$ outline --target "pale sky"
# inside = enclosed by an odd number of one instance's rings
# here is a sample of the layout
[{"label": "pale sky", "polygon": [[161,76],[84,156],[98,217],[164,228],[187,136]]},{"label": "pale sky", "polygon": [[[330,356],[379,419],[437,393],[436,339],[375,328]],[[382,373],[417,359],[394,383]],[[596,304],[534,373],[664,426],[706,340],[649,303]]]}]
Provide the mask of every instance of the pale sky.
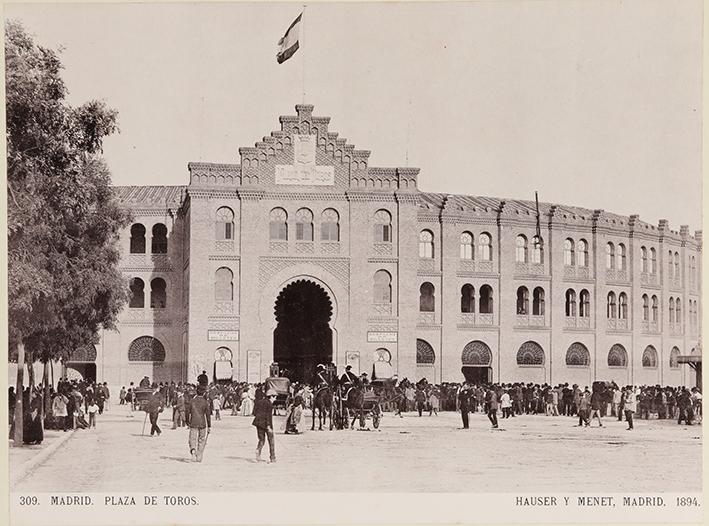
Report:
[{"label": "pale sky", "polygon": [[64,75],[73,105],[98,97],[119,111],[120,134],[107,139],[104,151],[116,185],[187,185],[189,161],[239,163],[238,147],[251,145],[278,128],[278,115],[295,114],[294,105],[302,102],[303,68],[305,61],[306,102],[315,105],[315,115],[331,116],[330,128],[358,148],[371,150],[370,166],[420,166],[419,188],[426,191],[531,199],[537,189],[541,201],[603,209],[620,214],[638,213],[644,222],[667,218],[674,230],[687,223],[691,231],[701,228],[701,59],[702,1],[565,1],[496,1],[449,4],[309,4],[304,15],[305,36],[302,48],[283,65],[275,61],[276,43],[301,9],[301,4],[185,4],[5,5],[6,17],[20,19],[41,45],[63,48]]}]

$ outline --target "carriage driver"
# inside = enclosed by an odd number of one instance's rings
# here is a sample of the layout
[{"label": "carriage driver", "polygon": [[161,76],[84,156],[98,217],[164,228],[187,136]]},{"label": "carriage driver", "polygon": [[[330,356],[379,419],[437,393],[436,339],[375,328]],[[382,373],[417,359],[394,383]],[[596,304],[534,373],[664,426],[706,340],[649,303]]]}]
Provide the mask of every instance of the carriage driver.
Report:
[{"label": "carriage driver", "polygon": [[351,365],[347,365],[343,374],[340,379],[340,384],[346,392],[351,386],[352,387],[359,384],[359,378],[351,371],[352,367]]},{"label": "carriage driver", "polygon": [[327,375],[325,366],[322,364],[318,364],[316,368],[315,381],[316,389],[328,386],[330,384],[327,380]]}]

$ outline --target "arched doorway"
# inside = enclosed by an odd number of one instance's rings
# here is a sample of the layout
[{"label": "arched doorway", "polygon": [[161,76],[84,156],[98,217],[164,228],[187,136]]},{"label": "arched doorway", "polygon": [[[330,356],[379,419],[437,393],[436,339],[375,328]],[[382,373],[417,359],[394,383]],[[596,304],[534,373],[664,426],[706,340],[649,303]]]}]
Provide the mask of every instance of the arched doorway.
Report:
[{"label": "arched doorway", "polygon": [[315,368],[319,363],[328,364],[332,361],[333,350],[332,345],[332,331],[329,324],[333,313],[333,307],[329,295],[320,285],[305,279],[299,279],[289,284],[280,292],[275,304],[275,314],[277,325],[274,334],[274,347],[273,352],[274,360],[292,381],[311,382]]},{"label": "arched doorway", "polygon": [[461,358],[462,362],[462,367],[461,371],[463,374],[466,382],[472,383],[478,385],[488,383],[492,381],[492,353],[488,345],[484,342],[476,340],[468,343],[463,349]]}]

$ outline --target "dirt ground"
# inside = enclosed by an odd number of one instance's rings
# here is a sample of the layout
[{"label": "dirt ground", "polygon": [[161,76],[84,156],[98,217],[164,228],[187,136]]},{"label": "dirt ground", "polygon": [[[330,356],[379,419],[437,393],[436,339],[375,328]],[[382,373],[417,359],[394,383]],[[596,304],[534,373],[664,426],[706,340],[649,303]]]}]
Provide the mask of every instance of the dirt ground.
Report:
[{"label": "dirt ground", "polygon": [[[230,416],[228,409],[213,425],[202,464],[190,462],[186,428],[172,430],[169,407],[161,416],[162,436],[150,438],[148,421],[145,436],[141,435],[145,413],[131,413],[126,406],[113,406],[109,412],[99,416],[97,430],[79,430],[64,445],[13,488],[13,492],[228,491],[464,492],[662,492],[701,491],[701,426],[680,426],[674,421],[636,421],[635,430],[626,432],[626,425],[611,417],[604,418],[604,427],[578,428],[576,418],[533,415],[500,420],[500,429],[492,430],[485,414],[471,414],[470,430],[461,430],[460,415],[450,412],[431,417],[409,413],[402,419],[387,412],[378,431],[310,431],[310,414],[306,411],[307,431],[300,435],[284,435],[280,429],[283,417],[275,417],[277,464],[254,461],[256,433],[249,417]],[[10,456],[11,468],[21,458]]]}]

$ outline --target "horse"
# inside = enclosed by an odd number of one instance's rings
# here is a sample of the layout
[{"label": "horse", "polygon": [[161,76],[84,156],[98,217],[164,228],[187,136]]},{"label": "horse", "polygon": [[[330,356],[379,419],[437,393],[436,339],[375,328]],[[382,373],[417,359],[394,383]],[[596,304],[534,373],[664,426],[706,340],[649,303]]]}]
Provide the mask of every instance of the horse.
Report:
[{"label": "horse", "polygon": [[[343,428],[348,427],[353,430],[355,421],[359,416],[360,426],[360,430],[365,427],[364,401],[365,391],[361,386],[352,386],[345,393],[343,388],[340,392],[340,403],[343,410],[340,416],[340,423],[339,428]],[[349,424],[349,416],[352,416],[352,420]],[[346,395],[346,399],[342,398]]]},{"label": "horse", "polygon": [[326,386],[319,389],[314,395],[312,405],[312,423],[311,430],[315,430],[315,418],[316,410],[318,411],[319,419],[319,430],[323,429],[323,423],[327,418],[329,413],[330,421],[329,429],[333,430],[333,406],[334,394],[332,388]]}]

